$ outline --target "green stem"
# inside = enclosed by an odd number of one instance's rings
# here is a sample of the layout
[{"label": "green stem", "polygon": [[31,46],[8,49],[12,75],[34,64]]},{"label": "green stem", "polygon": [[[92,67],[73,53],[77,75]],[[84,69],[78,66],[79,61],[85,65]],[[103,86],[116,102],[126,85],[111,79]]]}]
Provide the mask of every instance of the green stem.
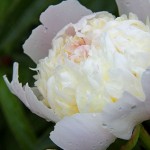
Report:
[{"label": "green stem", "polygon": [[135,128],[131,138],[127,143],[127,144],[122,146],[121,149],[122,150],[132,150],[136,145],[138,141],[140,133],[140,130],[141,126],[139,125],[137,126],[135,127],[137,128]]},{"label": "green stem", "polygon": [[147,131],[146,131],[142,125],[141,126],[140,137],[139,138],[142,144],[142,145],[146,150],[150,150],[150,136]]}]

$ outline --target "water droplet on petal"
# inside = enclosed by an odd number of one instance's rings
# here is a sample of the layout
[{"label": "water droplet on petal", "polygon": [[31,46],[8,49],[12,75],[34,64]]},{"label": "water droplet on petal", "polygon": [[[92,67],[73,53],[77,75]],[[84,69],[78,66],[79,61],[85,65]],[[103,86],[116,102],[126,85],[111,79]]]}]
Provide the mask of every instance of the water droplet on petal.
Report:
[{"label": "water droplet on petal", "polygon": [[136,105],[135,105],[131,107],[131,109],[135,109],[136,107]]},{"label": "water droplet on petal", "polygon": [[127,8],[129,5],[130,7],[130,2],[128,0],[126,3]]},{"label": "water droplet on petal", "polygon": [[107,124],[103,123],[102,125],[105,129],[107,126]]}]

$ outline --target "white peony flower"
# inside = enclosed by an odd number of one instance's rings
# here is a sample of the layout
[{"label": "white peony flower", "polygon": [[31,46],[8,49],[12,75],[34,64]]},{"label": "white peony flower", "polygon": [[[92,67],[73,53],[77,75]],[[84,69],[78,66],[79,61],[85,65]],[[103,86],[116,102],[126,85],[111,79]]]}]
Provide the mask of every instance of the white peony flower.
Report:
[{"label": "white peony flower", "polygon": [[11,84],[4,75],[5,81],[11,92],[17,96],[32,112],[49,121],[56,122],[55,130],[49,135],[52,141],[65,150],[105,150],[117,138],[130,139],[133,130],[136,125],[146,120],[150,119],[150,90],[149,86],[150,82],[150,72],[149,68],[150,64],[150,26],[139,21],[136,15],[130,13],[129,16],[123,15],[117,18],[107,12],[103,12],[93,13],[84,7],[75,0],[67,0],[55,6],[51,6],[41,15],[40,19],[43,24],[37,27],[23,46],[25,51],[37,64],[37,74],[35,77],[35,87],[30,88],[27,83],[24,87],[18,80],[18,64],[14,63],[13,78]]}]

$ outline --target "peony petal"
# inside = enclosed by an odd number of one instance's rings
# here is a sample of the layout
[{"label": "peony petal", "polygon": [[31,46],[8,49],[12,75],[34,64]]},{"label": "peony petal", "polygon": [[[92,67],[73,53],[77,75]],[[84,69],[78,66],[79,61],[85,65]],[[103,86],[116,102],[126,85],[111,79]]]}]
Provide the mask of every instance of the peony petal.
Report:
[{"label": "peony petal", "polygon": [[54,37],[58,31],[64,27],[66,25],[70,23],[74,23],[76,22],[82,17],[86,15],[88,15],[92,13],[91,10],[88,9],[83,6],[76,0],[66,0],[68,1],[63,1],[63,2],[55,6],[50,6],[45,12],[41,14],[40,19],[40,21],[44,24],[39,26],[32,32],[32,33],[28,40],[27,40],[23,46],[24,52],[28,55],[36,62],[38,62],[38,60],[47,56],[48,56],[48,52],[50,48],[51,50],[51,42]]},{"label": "peony petal", "polygon": [[146,21],[146,18],[150,16],[150,0],[116,0],[118,7],[120,15],[123,14],[127,14],[127,15],[131,12],[136,14],[139,18],[140,19],[144,22]]},{"label": "peony petal", "polygon": [[4,79],[7,85],[11,92],[19,98],[32,112],[45,119],[48,121],[52,121],[57,122],[59,121],[59,118],[55,115],[53,111],[47,107],[40,101],[37,98],[31,89],[28,85],[28,84],[23,88],[21,83],[19,83],[18,78],[18,63],[14,63],[13,76],[12,82],[10,83],[7,78],[8,77],[4,76]]},{"label": "peony petal", "polygon": [[100,115],[94,114],[77,114],[71,117],[67,117],[62,120],[56,124],[55,128],[53,132],[51,132],[50,137],[54,143],[65,150],[98,150],[96,149],[104,150],[116,139],[109,131],[101,126],[101,117],[98,116]]},{"label": "peony petal", "polygon": [[114,134],[116,137],[124,139],[128,139],[131,137],[134,127],[138,124],[142,122],[150,119],[150,108],[149,110],[150,102],[150,87],[149,89],[150,81],[150,70],[148,70],[144,72],[142,79],[143,88],[146,95],[146,100],[144,101],[143,102],[137,99],[130,94],[125,92],[123,96],[119,101],[114,104],[107,105],[104,109],[104,110],[101,114],[103,117],[104,123],[103,121],[103,126],[104,126],[111,131],[110,132]]},{"label": "peony petal", "polygon": [[147,69],[147,70],[144,74],[142,79],[143,87],[146,97],[145,108],[145,112],[146,110],[150,117],[150,69]]},{"label": "peony petal", "polygon": [[28,55],[37,63],[39,59],[43,58],[47,56],[48,56],[48,51],[51,47],[51,37],[52,39],[50,31],[42,25],[41,25],[39,26],[35,29],[33,30],[31,35],[28,40],[26,40],[25,44],[23,46],[24,52]]},{"label": "peony petal", "polygon": [[26,84],[25,89],[25,91],[28,102],[30,106],[30,110],[34,113],[43,118],[47,120],[47,121],[51,121],[58,122],[60,119],[56,116],[52,110],[53,109],[51,109],[46,106],[40,101],[39,101],[31,89],[28,85],[29,84]]},{"label": "peony petal", "polygon": [[18,64],[16,63],[14,63],[13,69],[13,73],[12,82],[10,83],[7,78],[5,74],[4,79],[4,80],[6,83],[10,91],[20,99],[25,105],[25,106],[29,108],[29,105],[27,100],[26,97],[24,89],[22,88],[22,84],[18,82]]},{"label": "peony petal", "polygon": [[[46,11],[42,13],[40,17],[40,21],[44,24],[45,27],[49,28],[49,27],[53,29],[53,38],[61,28],[70,23],[75,23],[81,18],[86,15],[88,15],[92,13],[92,11],[81,5],[78,1],[79,0],[67,0],[55,6],[50,6]],[[51,17],[50,15],[51,13]]]}]

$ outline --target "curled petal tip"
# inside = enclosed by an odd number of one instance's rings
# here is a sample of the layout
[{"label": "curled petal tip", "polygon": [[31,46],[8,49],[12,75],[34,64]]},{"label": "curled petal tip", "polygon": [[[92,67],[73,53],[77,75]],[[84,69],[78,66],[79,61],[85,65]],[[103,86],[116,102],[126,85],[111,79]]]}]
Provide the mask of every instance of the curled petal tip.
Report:
[{"label": "curled petal tip", "polygon": [[48,121],[58,122],[59,120],[59,119],[51,109],[45,106],[42,102],[43,101],[39,101],[36,96],[28,85],[28,82],[23,88],[21,83],[19,83],[18,78],[18,65],[19,67],[18,63],[14,63],[13,68],[13,77],[11,82],[9,82],[6,76],[4,76],[4,80],[6,83],[11,92],[19,98],[32,112],[45,119]]},{"label": "curled petal tip", "polygon": [[76,0],[66,0],[68,1],[63,1],[63,2],[57,5],[53,6],[49,6],[46,11],[41,14],[40,19],[43,25],[38,26],[36,29],[34,29],[31,35],[28,40],[27,39],[25,43],[23,46],[24,52],[28,55],[37,63],[39,59],[43,58],[47,56],[49,51],[51,48],[51,44],[52,40],[59,30],[61,29],[68,24],[77,22],[80,18],[86,15],[88,15],[92,13],[92,11],[88,9],[83,6]]}]

